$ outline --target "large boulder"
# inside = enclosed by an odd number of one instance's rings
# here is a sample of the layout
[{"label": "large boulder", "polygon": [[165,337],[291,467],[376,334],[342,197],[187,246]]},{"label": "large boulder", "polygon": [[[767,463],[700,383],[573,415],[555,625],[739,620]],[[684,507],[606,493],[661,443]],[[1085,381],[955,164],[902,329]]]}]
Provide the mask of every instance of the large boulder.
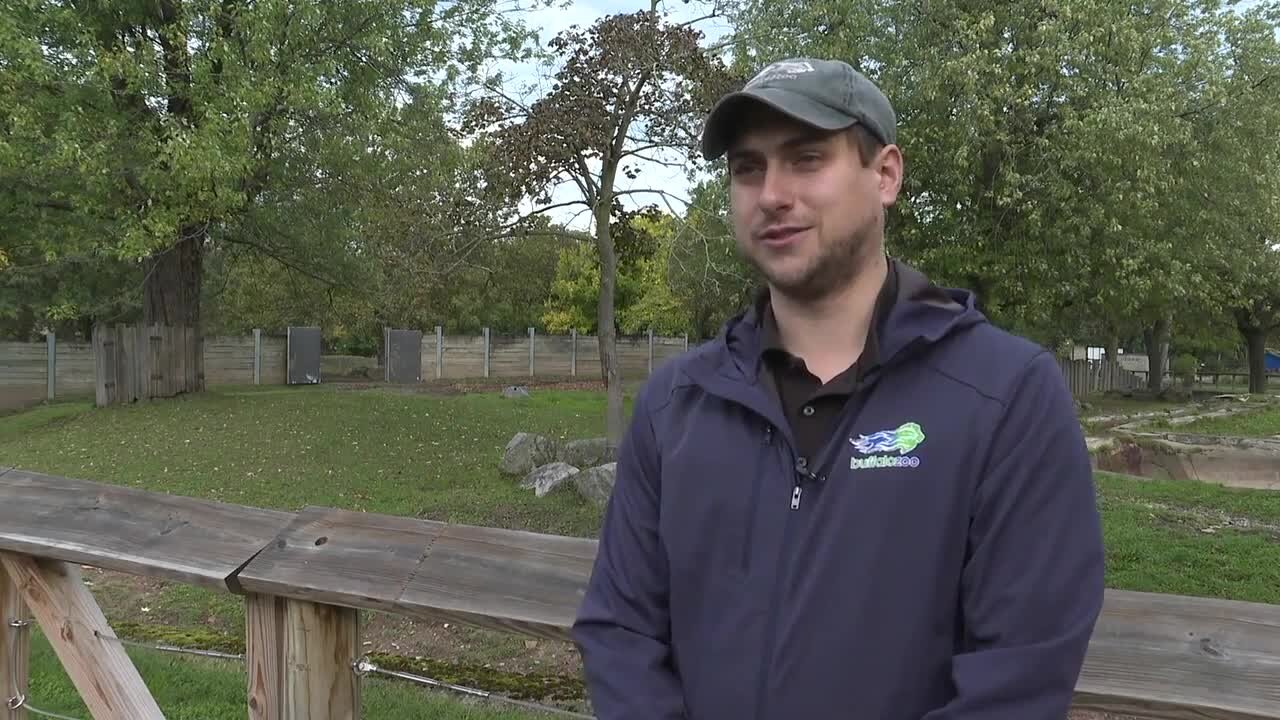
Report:
[{"label": "large boulder", "polygon": [[563,462],[553,462],[537,467],[522,480],[520,487],[534,490],[536,497],[542,497],[561,485],[579,472],[579,468]]},{"label": "large boulder", "polygon": [[580,468],[585,468],[602,465],[615,461],[614,453],[609,449],[607,439],[602,437],[585,439],[573,440],[563,445],[559,458],[562,461]]},{"label": "large boulder", "polygon": [[516,434],[507,444],[499,469],[506,474],[516,476],[525,476],[538,467],[555,461],[559,452],[559,446],[555,440],[541,435],[521,432]]},{"label": "large boulder", "polygon": [[614,486],[616,474],[616,462],[610,463],[589,468],[573,475],[573,481],[579,493],[587,500],[595,504],[598,508],[602,508],[606,505]]}]

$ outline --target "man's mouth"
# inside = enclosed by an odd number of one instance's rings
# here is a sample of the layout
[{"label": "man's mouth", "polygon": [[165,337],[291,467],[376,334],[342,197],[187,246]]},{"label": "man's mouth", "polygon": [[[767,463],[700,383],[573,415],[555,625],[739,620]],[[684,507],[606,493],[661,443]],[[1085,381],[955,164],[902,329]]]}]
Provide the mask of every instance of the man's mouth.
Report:
[{"label": "man's mouth", "polygon": [[768,228],[760,233],[758,237],[764,242],[772,244],[787,242],[806,230],[805,226],[788,225],[784,226],[776,226]]}]

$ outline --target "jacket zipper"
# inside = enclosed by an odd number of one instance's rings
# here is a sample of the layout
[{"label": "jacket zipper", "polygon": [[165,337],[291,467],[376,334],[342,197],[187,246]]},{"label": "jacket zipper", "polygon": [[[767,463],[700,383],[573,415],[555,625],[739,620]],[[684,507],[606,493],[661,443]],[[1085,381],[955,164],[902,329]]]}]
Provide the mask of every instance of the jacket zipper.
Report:
[{"label": "jacket zipper", "polygon": [[[814,472],[807,461],[795,455],[794,448],[783,442],[788,457],[783,458],[785,467],[789,464],[793,472],[793,489],[783,531],[783,539],[778,556],[766,627],[765,649],[757,681],[757,700],[755,706],[755,720],[767,719],[766,702],[769,696],[765,682],[774,661],[776,642],[779,596],[783,592],[781,582],[791,546],[794,524],[793,520],[801,506],[801,501],[806,481],[817,483],[824,482],[826,478]],[[860,382],[855,389],[850,402],[843,414],[847,416],[852,410],[852,417],[840,425],[840,433],[834,434],[820,455],[826,463],[839,454],[838,449],[844,429],[854,426],[866,403],[866,384]]]},{"label": "jacket zipper", "polygon": [[[766,717],[765,704],[768,697],[766,679],[772,666],[776,643],[776,629],[780,591],[778,581],[782,576],[791,542],[794,512],[788,512],[785,521],[781,548],[778,552],[773,586],[775,591],[771,593],[766,625],[765,650],[762,656],[757,682],[757,699],[755,705],[755,714],[756,720]],[[782,443],[779,452],[783,468],[791,467],[793,471],[800,466],[800,461],[788,443]],[[792,510],[798,509],[800,496],[802,492],[801,480],[798,476],[794,481],[791,503]]]},{"label": "jacket zipper", "polygon": [[795,477],[791,499],[790,508],[793,511],[799,510],[805,480],[820,482],[825,479],[810,470],[804,458],[797,458],[795,465]]}]

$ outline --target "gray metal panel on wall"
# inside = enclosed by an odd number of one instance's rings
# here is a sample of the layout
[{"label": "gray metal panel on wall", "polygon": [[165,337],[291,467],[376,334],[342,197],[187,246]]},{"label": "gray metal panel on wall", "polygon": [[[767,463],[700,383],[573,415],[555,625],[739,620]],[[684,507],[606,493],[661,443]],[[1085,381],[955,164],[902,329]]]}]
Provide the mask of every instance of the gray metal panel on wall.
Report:
[{"label": "gray metal panel on wall", "polygon": [[391,383],[411,384],[421,382],[422,346],[423,332],[416,330],[387,329],[386,367],[387,381]]},{"label": "gray metal panel on wall", "polygon": [[322,333],[319,327],[292,327],[288,328],[287,341],[287,384],[317,384],[321,382]]}]

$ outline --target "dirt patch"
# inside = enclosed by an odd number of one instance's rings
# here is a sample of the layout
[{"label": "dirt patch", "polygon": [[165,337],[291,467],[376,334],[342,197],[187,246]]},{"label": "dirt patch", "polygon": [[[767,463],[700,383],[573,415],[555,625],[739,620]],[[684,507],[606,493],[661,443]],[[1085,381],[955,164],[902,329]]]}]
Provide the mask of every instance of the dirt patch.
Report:
[{"label": "dirt patch", "polygon": [[[360,632],[363,652],[393,654],[412,659],[426,659],[511,673],[563,674],[578,677],[582,668],[576,648],[571,643],[530,638],[453,623],[419,620],[370,610],[363,615]],[[87,567],[83,567],[83,578],[112,624],[135,628],[154,626],[173,628],[196,628],[239,638],[244,632],[242,599],[234,595],[202,591],[178,583]]]},{"label": "dirt patch", "polygon": [[1096,447],[1090,455],[1096,469],[1148,478],[1197,481],[1251,489],[1280,490],[1279,450],[1233,445],[1194,445],[1180,443],[1149,434],[1133,434]]},{"label": "dirt patch", "polygon": [[431,658],[518,673],[562,674],[577,677],[581,672],[581,662],[576,648],[570,642],[536,639],[459,624],[418,620],[382,613],[369,613],[360,629],[364,652],[391,653],[416,659]]},{"label": "dirt patch", "polygon": [[[360,652],[381,668],[409,672],[456,685],[480,689],[516,699],[534,701],[579,712],[589,712],[582,680],[580,655],[571,643],[530,638],[453,623],[419,620],[378,612],[367,612],[362,619]],[[217,612],[196,613],[204,617],[203,629],[156,629],[153,625],[190,625],[192,612],[165,608],[164,604],[151,601],[176,585],[170,582],[84,567],[85,578],[117,631],[124,637],[138,641],[243,653],[243,628]],[[1137,717],[1073,709],[1066,720],[1143,720]],[[1158,503],[1149,503],[1153,509],[1164,509]],[[1266,526],[1279,534],[1280,527]]]}]

